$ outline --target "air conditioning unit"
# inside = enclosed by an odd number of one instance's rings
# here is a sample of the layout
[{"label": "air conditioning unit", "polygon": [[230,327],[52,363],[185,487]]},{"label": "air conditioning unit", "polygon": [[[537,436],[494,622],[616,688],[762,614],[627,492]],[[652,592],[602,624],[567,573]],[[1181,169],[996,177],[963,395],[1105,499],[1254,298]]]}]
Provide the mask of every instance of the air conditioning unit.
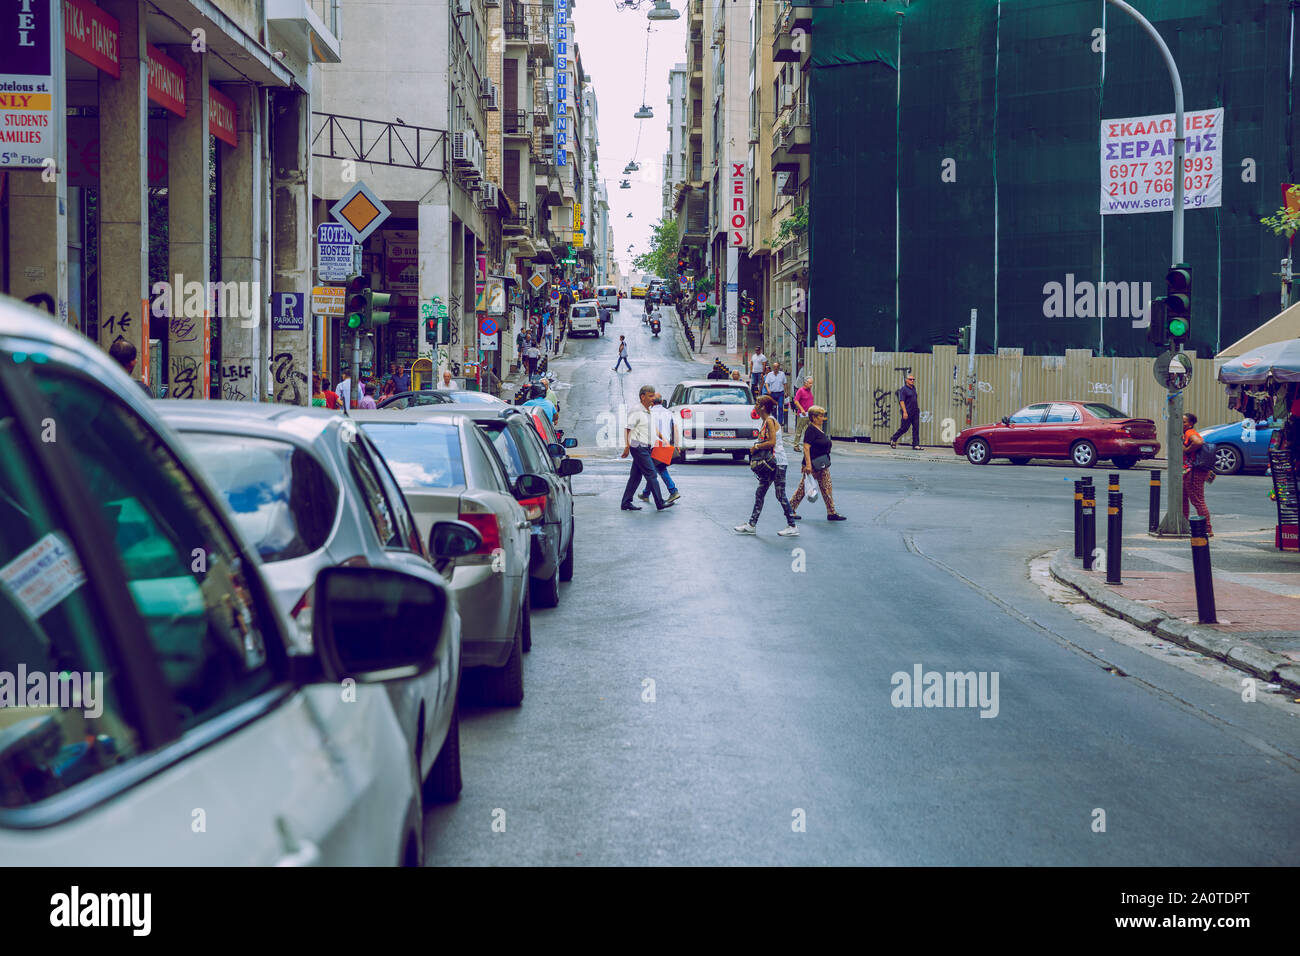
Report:
[{"label": "air conditioning unit", "polygon": [[500,0],[485,0],[485,6],[489,8],[499,8],[501,4],[500,5]]},{"label": "air conditioning unit", "polygon": [[490,93],[493,86],[492,79],[485,77],[480,79],[479,97],[485,99],[490,96]]},{"label": "air conditioning unit", "polygon": [[472,0],[457,0],[457,15],[468,15],[472,13]]},{"label": "air conditioning unit", "polygon": [[500,97],[499,88],[493,85],[490,92],[486,105],[486,109],[490,111],[499,111],[500,107]]},{"label": "air conditioning unit", "polygon": [[457,166],[464,167],[472,165],[472,160],[474,140],[474,135],[472,131],[459,130],[453,132],[452,147],[452,162]]},{"label": "air conditioning unit", "polygon": [[479,199],[481,206],[485,209],[492,209],[496,208],[498,204],[499,188],[495,183],[484,181],[482,185],[482,190]]}]

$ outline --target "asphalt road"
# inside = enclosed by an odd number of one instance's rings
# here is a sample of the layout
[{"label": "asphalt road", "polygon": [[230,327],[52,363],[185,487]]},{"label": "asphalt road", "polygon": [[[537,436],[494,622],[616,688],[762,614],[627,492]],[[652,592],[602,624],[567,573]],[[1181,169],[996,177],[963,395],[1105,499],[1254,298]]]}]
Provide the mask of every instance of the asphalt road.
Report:
[{"label": "asphalt road", "polygon": [[[573,387],[561,393],[563,425],[587,457],[577,492],[576,574],[556,609],[534,612],[524,705],[515,711],[465,707],[462,719],[464,791],[459,803],[427,812],[426,847],[432,864],[920,864],[1292,865],[1300,856],[1300,707],[1271,700],[1244,704],[1234,675],[1147,651],[1115,630],[1048,599],[1029,568],[1032,557],[1068,544],[1072,469],[838,455],[833,466],[836,504],[850,521],[828,524],[821,503],[804,503],[800,537],[778,539],[779,509],[770,497],[754,538],[730,530],[748,516],[755,484],[748,469],[720,456],[673,469],[684,498],[670,511],[618,511],[628,465],[596,442],[599,430],[643,382],[665,388],[700,373],[666,334],[653,341],[627,302],[602,339],[572,341],[554,370]],[[901,677],[923,671],[983,673],[989,698],[984,707],[898,707]],[[1211,506],[1268,521],[1267,479],[1236,476],[1212,485]],[[1126,497],[1144,503],[1147,475],[1131,471],[1122,478]],[[632,372],[612,373],[619,333],[629,336]]]}]

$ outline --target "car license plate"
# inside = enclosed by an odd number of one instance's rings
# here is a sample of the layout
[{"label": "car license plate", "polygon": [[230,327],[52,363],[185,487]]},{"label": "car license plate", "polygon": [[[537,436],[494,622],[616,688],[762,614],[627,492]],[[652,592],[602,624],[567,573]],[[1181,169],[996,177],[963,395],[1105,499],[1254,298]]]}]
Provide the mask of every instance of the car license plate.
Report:
[{"label": "car license plate", "polygon": [[1154,452],[1154,446],[1141,446],[1140,449],[1143,452]]},{"label": "car license plate", "polygon": [[709,430],[707,436],[713,438],[733,438],[737,436],[734,430],[718,430]]}]

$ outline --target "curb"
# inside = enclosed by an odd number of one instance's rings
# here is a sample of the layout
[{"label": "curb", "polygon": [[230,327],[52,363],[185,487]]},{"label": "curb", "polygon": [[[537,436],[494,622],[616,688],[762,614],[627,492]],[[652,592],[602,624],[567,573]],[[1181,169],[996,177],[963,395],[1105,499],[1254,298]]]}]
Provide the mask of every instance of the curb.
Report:
[{"label": "curb", "polygon": [[1050,563],[1050,573],[1055,580],[1080,592],[1088,601],[1101,609],[1165,640],[1207,655],[1262,680],[1283,685],[1291,694],[1300,694],[1300,665],[1288,658],[1251,644],[1242,643],[1232,635],[1216,631],[1205,625],[1193,624],[1171,617],[1159,610],[1113,593],[1100,578],[1070,564],[1075,559],[1062,548],[1053,553]]}]

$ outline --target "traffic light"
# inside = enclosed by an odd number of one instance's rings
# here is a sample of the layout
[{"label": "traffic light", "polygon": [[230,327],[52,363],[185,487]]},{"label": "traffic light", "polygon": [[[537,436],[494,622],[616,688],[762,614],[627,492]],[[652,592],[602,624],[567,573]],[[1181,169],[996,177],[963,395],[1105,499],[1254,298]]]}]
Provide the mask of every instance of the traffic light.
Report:
[{"label": "traffic light", "polygon": [[1175,350],[1188,339],[1190,332],[1190,307],[1191,277],[1190,266],[1185,263],[1176,263],[1166,275],[1167,293],[1164,299],[1164,326],[1167,340],[1174,344]]},{"label": "traffic light", "polygon": [[438,318],[431,316],[427,316],[424,321],[425,343],[433,345],[437,345],[437,334]]},{"label": "traffic light", "polygon": [[364,327],[367,306],[366,285],[366,277],[361,274],[354,274],[347,277],[346,284],[346,306],[345,313],[347,330],[358,331]]},{"label": "traffic light", "polygon": [[392,319],[392,312],[388,311],[392,295],[388,293],[375,292],[367,288],[365,292],[366,301],[365,324],[367,329],[372,329],[377,326],[386,324]]},{"label": "traffic light", "polygon": [[970,325],[959,327],[958,334],[958,349],[959,353],[969,353],[970,349]]}]

